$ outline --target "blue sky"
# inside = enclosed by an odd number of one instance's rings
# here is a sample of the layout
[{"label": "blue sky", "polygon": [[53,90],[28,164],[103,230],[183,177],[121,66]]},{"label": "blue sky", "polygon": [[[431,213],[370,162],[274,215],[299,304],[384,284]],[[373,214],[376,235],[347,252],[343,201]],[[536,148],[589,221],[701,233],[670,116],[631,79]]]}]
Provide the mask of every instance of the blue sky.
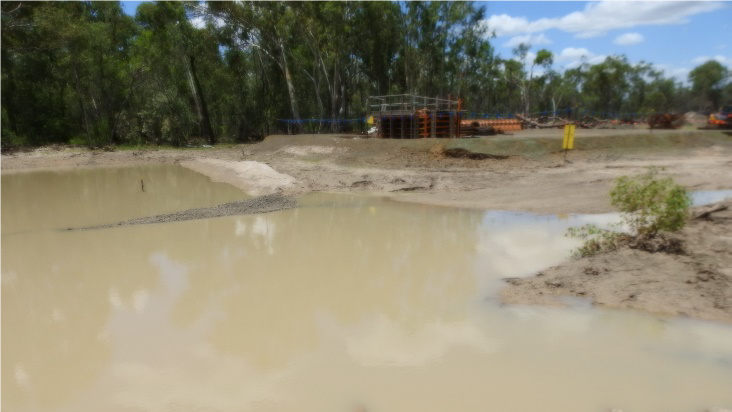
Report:
[{"label": "blue sky", "polygon": [[136,11],[137,7],[143,1],[122,1],[121,3],[123,9],[125,13],[131,16],[134,16]]},{"label": "blue sky", "polygon": [[511,50],[521,39],[533,44],[532,52],[545,48],[553,52],[555,56],[555,68],[569,68],[579,64],[582,54],[591,62],[601,61],[606,55],[625,54],[633,64],[643,60],[665,70],[665,74],[685,80],[690,70],[712,57],[732,69],[732,3],[707,1],[703,2],[659,1],[643,2],[602,1],[598,2],[483,2],[486,9],[486,24],[489,30],[495,30],[497,35],[493,42],[498,52],[503,58],[511,56]]},{"label": "blue sky", "polygon": [[[505,58],[510,57],[512,48],[523,39],[532,45],[532,53],[544,47],[555,54],[555,67],[560,69],[575,67],[584,55],[590,63],[602,61],[608,55],[625,54],[633,64],[644,60],[665,71],[666,75],[685,80],[689,71],[709,59],[716,59],[732,69],[732,2],[702,1],[657,1],[635,2],[613,1],[588,2],[574,1],[521,1],[517,2],[500,1],[496,2],[480,2],[486,9],[486,18],[484,22],[489,30],[495,30],[497,37],[491,41],[500,55]],[[122,2],[126,14],[133,15],[140,1]]]}]

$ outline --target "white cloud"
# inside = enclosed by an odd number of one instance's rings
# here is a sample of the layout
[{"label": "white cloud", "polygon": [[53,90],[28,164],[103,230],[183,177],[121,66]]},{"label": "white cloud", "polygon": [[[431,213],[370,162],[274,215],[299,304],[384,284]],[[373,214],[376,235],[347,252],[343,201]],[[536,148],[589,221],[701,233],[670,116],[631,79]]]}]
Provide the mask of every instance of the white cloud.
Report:
[{"label": "white cloud", "polygon": [[522,43],[526,44],[535,45],[540,45],[551,44],[552,42],[545,34],[541,33],[537,35],[526,34],[526,35],[512,37],[509,41],[504,44],[505,47],[515,47]]},{"label": "white cloud", "polygon": [[557,56],[557,61],[574,60],[579,59],[584,56],[589,57],[595,56],[588,49],[584,48],[579,48],[569,47],[563,49]]},{"label": "white cloud", "polygon": [[203,17],[198,16],[191,19],[190,20],[191,25],[196,28],[199,29],[204,29],[206,25],[205,21]]},{"label": "white cloud", "polygon": [[732,59],[729,58],[721,55],[716,55],[711,57],[707,56],[701,56],[697,57],[692,60],[692,63],[697,64],[702,64],[707,62],[711,60],[714,60],[724,65],[732,65]]},{"label": "white cloud", "polygon": [[225,21],[218,16],[214,16],[208,12],[208,7],[206,3],[201,4],[196,6],[196,9],[193,17],[189,19],[192,26],[198,29],[202,29],[206,27],[207,22],[211,22],[216,28],[220,28],[225,25]]},{"label": "white cloud", "polygon": [[497,36],[516,35],[541,32],[551,29],[556,29],[576,34],[577,37],[591,37],[603,34],[611,30],[632,28],[636,26],[682,24],[688,22],[688,18],[693,15],[712,11],[727,7],[724,2],[714,1],[688,1],[684,2],[670,1],[645,1],[641,2],[613,1],[606,0],[587,4],[583,11],[574,12],[558,18],[546,18],[530,21],[524,17],[515,17],[504,14],[491,16],[483,21],[490,31],[495,31]]},{"label": "white cloud", "polygon": [[556,57],[556,62],[568,62],[564,64],[566,68],[573,68],[579,66],[582,62],[583,57],[590,64],[598,64],[605,60],[607,56],[603,55],[597,55],[584,48],[567,47],[563,49]]},{"label": "white cloud", "polygon": [[618,45],[632,45],[640,43],[644,41],[644,37],[638,33],[625,33],[615,38],[614,43]]},{"label": "white cloud", "polygon": [[[536,57],[536,53],[529,51],[528,51],[523,61],[524,65],[529,66],[532,64]],[[516,61],[521,62],[521,60],[517,57],[513,57],[512,59]]]},{"label": "white cloud", "polygon": [[663,71],[664,75],[671,77],[678,81],[684,82],[688,82],[688,75],[691,69],[683,67],[679,67],[671,66],[661,64],[659,65],[655,65],[656,69]]}]

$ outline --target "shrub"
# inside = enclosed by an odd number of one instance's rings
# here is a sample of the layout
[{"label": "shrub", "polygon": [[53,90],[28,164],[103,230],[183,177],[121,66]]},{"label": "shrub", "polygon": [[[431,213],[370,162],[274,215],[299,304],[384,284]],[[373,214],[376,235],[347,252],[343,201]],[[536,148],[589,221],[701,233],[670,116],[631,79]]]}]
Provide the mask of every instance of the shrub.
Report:
[{"label": "shrub", "polygon": [[647,173],[636,176],[619,177],[610,193],[612,205],[621,210],[621,223],[616,225],[626,224],[630,229],[632,234],[627,234],[600,228],[592,224],[568,229],[567,236],[583,240],[584,244],[572,253],[576,257],[583,257],[614,250],[623,245],[633,248],[654,252],[682,253],[682,244],[677,238],[671,237],[668,233],[680,230],[686,223],[691,200],[686,190],[668,177],[662,178],[657,177],[659,170],[652,167]]},{"label": "shrub", "polygon": [[658,178],[658,169],[654,168],[641,175],[632,177],[625,176],[617,179],[616,184],[610,194],[613,206],[617,207],[623,214],[623,220],[637,236],[652,237],[660,231],[674,232],[680,229],[685,225],[688,215],[688,210],[691,205],[691,198],[685,189],[673,181],[670,177]]},{"label": "shrub", "polygon": [[615,232],[611,230],[603,229],[593,224],[587,224],[582,226],[568,229],[566,236],[579,239],[584,241],[582,245],[572,252],[573,258],[578,258],[592,256],[596,254],[617,249],[619,238],[621,233]]}]

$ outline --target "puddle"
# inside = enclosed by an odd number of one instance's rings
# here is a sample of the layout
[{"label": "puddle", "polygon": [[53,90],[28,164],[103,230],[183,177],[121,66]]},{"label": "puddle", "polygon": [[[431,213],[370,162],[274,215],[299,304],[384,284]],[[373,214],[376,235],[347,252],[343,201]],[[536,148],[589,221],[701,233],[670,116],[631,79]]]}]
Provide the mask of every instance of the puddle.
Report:
[{"label": "puddle", "polygon": [[181,167],[165,165],[136,167],[80,169],[64,171],[43,171],[8,174],[2,174],[2,233],[7,234],[16,232],[107,224],[135,218],[179,211],[187,209],[210,206],[250,197],[231,185],[212,182],[205,176]]},{"label": "puddle", "polygon": [[[16,232],[2,237],[2,409],[11,411],[358,411],[545,411],[694,411],[732,406],[732,328],[724,325],[584,307],[560,309],[497,305],[493,298],[503,276],[524,276],[565,259],[576,243],[562,235],[569,225],[611,222],[614,216],[542,216],[415,205],[364,196],[315,194],[304,197],[298,209],[258,215],[76,232],[37,229],[102,223],[233,200],[242,193],[226,185],[216,185],[181,168],[143,168],[67,174],[2,176],[3,233]],[[133,189],[121,190],[143,172],[165,177],[167,192],[147,205]]]},{"label": "puddle", "polygon": [[732,198],[732,190],[715,190],[713,191],[697,191],[691,192],[693,204],[696,206],[715,203],[727,199]]}]

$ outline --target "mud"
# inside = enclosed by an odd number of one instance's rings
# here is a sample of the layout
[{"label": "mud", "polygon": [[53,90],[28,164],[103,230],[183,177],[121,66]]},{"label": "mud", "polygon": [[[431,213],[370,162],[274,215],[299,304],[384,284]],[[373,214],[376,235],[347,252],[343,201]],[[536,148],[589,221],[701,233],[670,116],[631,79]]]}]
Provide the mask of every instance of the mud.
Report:
[{"label": "mud", "polygon": [[[533,130],[517,132],[510,136],[463,139],[421,139],[409,140],[369,139],[358,136],[326,135],[270,136],[261,143],[204,149],[187,149],[95,151],[65,147],[50,147],[2,155],[2,175],[30,170],[152,164],[182,164],[203,173],[213,180],[230,183],[251,193],[293,195],[315,192],[345,192],[374,194],[405,202],[479,209],[527,211],[542,214],[599,213],[613,212],[608,193],[617,177],[644,172],[648,166],[662,167],[664,172],[691,191],[732,189],[732,135],[727,132],[680,129],[671,131],[625,130],[578,130],[574,150],[568,154],[569,163],[562,158],[562,130]],[[587,297],[602,305],[713,319],[727,320],[730,314],[713,292],[718,273],[726,273],[732,265],[728,259],[717,265],[722,269],[706,269],[704,254],[715,255],[719,243],[732,249],[720,222],[696,222],[690,226],[687,244],[696,243],[694,255],[671,256],[628,250],[592,258],[590,273],[616,270],[620,277],[598,277],[596,282],[551,281],[554,286],[534,280],[516,280],[525,296],[506,297],[506,302],[541,303],[557,296]],[[551,269],[538,278],[543,281],[548,275],[590,277],[583,273],[588,264],[572,261],[558,269]],[[446,156],[448,150],[508,157],[479,160]],[[668,299],[650,290],[662,283],[671,290]],[[698,272],[712,270],[714,280],[695,280]],[[176,214],[156,216],[148,224],[177,219]],[[185,216],[193,218],[216,216],[189,212]],[[705,224],[713,226],[708,237],[705,229],[693,229]],[[702,266],[694,266],[693,261],[700,261]]]},{"label": "mud", "polygon": [[732,323],[732,207],[732,200],[727,200],[718,207],[706,207],[696,208],[695,213],[699,218],[692,219],[679,235],[683,245],[683,253],[653,253],[628,247],[591,257],[570,261],[543,271],[530,278],[507,278],[508,285],[501,293],[502,302],[513,304],[527,304],[564,305],[562,298],[569,297],[587,298],[597,305],[613,308],[642,310],[665,315],[682,316]]},{"label": "mud", "polygon": [[[325,135],[269,136],[261,143],[204,149],[169,149],[121,150],[109,152],[63,147],[48,147],[26,152],[2,153],[2,173],[42,168],[52,169],[163,163],[179,163],[206,174],[213,180],[227,182],[256,195],[271,193],[296,194],[312,192],[364,192],[388,196],[402,201],[482,209],[517,210],[541,213],[601,213],[613,211],[608,194],[614,178],[643,171],[648,166],[665,167],[666,173],[691,190],[732,189],[729,177],[732,173],[732,137],[720,131],[681,130],[668,131],[578,130],[575,150],[568,154],[570,163],[565,163],[561,152],[562,130],[527,130],[507,136],[460,139],[370,139],[357,136]],[[482,160],[446,156],[434,147],[470,153],[509,157],[504,159],[489,158]],[[255,178],[249,173],[253,170],[257,172]]]},{"label": "mud", "polygon": [[455,158],[463,158],[475,160],[483,160],[490,159],[501,160],[506,159],[510,156],[502,155],[495,155],[487,153],[480,153],[472,152],[466,149],[460,148],[455,148],[453,149],[448,149],[444,151],[444,156]]},{"label": "mud", "polygon": [[272,195],[266,195],[254,198],[226,203],[210,207],[190,209],[173,213],[152,216],[133,219],[117,223],[91,226],[79,228],[69,228],[66,230],[87,230],[100,229],[123,226],[153,224],[205,219],[229,216],[255,214],[272,212],[282,210],[291,209],[297,207],[297,202],[294,197],[274,194]]}]

